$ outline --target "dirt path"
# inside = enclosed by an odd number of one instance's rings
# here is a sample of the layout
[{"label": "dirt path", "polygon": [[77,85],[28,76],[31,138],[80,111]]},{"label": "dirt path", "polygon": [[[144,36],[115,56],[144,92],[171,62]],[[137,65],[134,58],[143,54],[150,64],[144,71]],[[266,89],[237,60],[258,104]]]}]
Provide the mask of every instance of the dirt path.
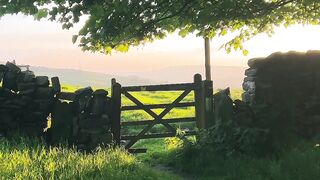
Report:
[{"label": "dirt path", "polygon": [[174,170],[173,168],[165,166],[161,164],[158,164],[151,167],[158,171],[161,171],[162,172],[171,174],[177,176],[177,177],[182,179],[183,180],[196,180],[196,178],[184,173],[181,173]]}]

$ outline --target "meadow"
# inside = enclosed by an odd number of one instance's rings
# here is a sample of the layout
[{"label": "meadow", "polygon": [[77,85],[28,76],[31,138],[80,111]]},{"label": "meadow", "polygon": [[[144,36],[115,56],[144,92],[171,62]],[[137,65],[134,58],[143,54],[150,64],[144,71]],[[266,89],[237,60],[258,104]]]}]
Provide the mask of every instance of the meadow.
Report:
[{"label": "meadow", "polygon": [[0,137],[0,179],[17,179],[21,180],[30,179],[160,179],[164,178],[171,179],[178,179],[178,177],[155,170],[141,163],[138,159],[121,149],[105,149],[99,148],[95,151],[91,153],[80,152],[74,149],[67,148],[62,145],[59,147],[47,147],[41,140],[24,138],[16,138],[8,140]]},{"label": "meadow", "polygon": [[[320,150],[319,139],[306,142],[302,141],[295,147],[289,150],[275,155],[263,157],[257,157],[248,155],[232,156],[220,156],[216,154],[192,152],[187,152],[183,145],[183,141],[177,138],[166,138],[146,140],[141,140],[133,147],[147,148],[147,153],[137,154],[128,154],[125,150],[117,148],[113,149],[97,148],[94,152],[88,153],[80,152],[72,148],[67,148],[63,144],[59,147],[48,147],[40,140],[17,137],[9,140],[0,137],[0,179],[231,179],[286,179],[290,180],[295,179],[320,179]],[[171,103],[179,94],[179,92],[171,93],[134,93],[135,96],[144,103],[148,104],[159,103]],[[131,111],[122,114],[122,121],[145,119],[152,119],[147,114],[141,111]],[[178,116],[189,117],[194,116],[194,108],[176,108],[165,118],[170,118]],[[123,129],[121,133],[129,133],[136,134],[140,129],[140,127]],[[231,95],[233,99],[239,99],[243,90],[232,90]],[[67,86],[63,86],[63,91],[73,91],[80,87]],[[193,128],[194,124],[183,123],[180,128]],[[164,131],[164,128],[160,125],[152,130],[154,132]],[[130,101],[124,98],[123,99],[122,105],[133,105]],[[194,98],[192,93],[183,100],[190,101]],[[158,109],[154,112],[159,113],[162,109]],[[190,137],[191,141],[195,137]]]}]

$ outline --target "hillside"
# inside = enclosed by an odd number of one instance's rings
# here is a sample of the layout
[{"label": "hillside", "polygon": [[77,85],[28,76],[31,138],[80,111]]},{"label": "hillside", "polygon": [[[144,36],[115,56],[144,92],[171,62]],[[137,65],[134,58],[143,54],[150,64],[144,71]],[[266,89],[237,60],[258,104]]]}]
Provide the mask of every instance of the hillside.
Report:
[{"label": "hillside", "polygon": [[120,81],[122,85],[133,85],[142,84],[159,83],[162,81],[153,81],[145,79],[134,77],[125,76],[121,76],[92,72],[79,70],[69,69],[60,69],[41,67],[31,67],[31,70],[35,72],[35,74],[40,75],[45,75],[50,77],[57,76],[60,78],[61,83],[78,86],[84,86],[105,87],[110,87],[111,85],[111,80],[112,78],[116,78],[119,83]]},{"label": "hillside", "polygon": [[[118,82],[125,86],[134,85],[162,84],[165,83],[179,83],[192,82],[194,74],[198,73],[202,74],[204,79],[204,70],[203,66],[176,66],[152,70],[153,71],[142,70],[139,72],[120,72],[116,74],[106,73],[93,72],[73,69],[61,69],[45,67],[32,66],[31,69],[33,71],[38,75],[45,75],[51,77],[58,76],[63,84],[67,84],[77,86],[110,87],[111,81],[112,78],[116,78]],[[230,87],[236,89],[240,89],[242,84],[246,67],[232,66],[213,66],[212,69],[212,75],[213,83],[215,88],[223,88]]]}]

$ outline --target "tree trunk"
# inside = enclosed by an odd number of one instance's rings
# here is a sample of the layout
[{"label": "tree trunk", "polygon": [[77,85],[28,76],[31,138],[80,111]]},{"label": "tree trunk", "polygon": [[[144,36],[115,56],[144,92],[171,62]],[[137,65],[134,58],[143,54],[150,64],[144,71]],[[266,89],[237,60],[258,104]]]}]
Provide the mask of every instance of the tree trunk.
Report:
[{"label": "tree trunk", "polygon": [[205,40],[205,70],[206,80],[211,80],[211,72],[210,57],[210,43],[209,38],[206,37]]}]

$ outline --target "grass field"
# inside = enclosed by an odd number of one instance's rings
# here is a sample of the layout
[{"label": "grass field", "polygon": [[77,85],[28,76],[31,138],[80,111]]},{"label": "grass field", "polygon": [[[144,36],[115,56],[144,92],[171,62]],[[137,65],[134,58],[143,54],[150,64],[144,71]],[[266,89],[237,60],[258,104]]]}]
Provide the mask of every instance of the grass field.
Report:
[{"label": "grass field", "polygon": [[[72,149],[60,147],[59,148],[47,147],[41,141],[21,138],[17,138],[13,140],[7,140],[0,137],[0,179],[135,179],[216,179],[220,180],[247,179],[257,180],[264,179],[307,180],[320,179],[320,155],[319,138],[313,141],[300,143],[300,146],[275,156],[263,157],[258,158],[249,155],[243,156],[235,156],[223,157],[212,154],[204,154],[194,153],[188,156],[183,155],[182,142],[177,138],[168,138],[145,140],[140,140],[134,147],[144,147],[148,149],[147,153],[141,154],[131,155],[120,149],[106,149],[98,148],[98,150],[92,153],[84,153]],[[171,103],[179,94],[179,92],[171,93],[134,93],[135,96],[145,104],[164,103]],[[166,118],[181,117],[190,117],[194,116],[194,108],[176,108],[166,116]],[[147,119],[151,119],[151,117],[142,111],[124,112],[121,117],[123,121]],[[137,128],[123,129],[121,133],[137,133],[142,128],[136,127]],[[231,95],[233,99],[240,99],[241,90],[232,90]],[[74,91],[79,87],[63,86],[63,91]],[[133,105],[129,100],[123,98],[122,105]],[[154,132],[164,131],[163,127],[159,126],[151,130]],[[192,101],[194,94],[190,94],[183,101]],[[182,124],[183,127],[191,128],[195,125],[189,124]],[[154,112],[159,113],[162,109],[158,109]]]}]

